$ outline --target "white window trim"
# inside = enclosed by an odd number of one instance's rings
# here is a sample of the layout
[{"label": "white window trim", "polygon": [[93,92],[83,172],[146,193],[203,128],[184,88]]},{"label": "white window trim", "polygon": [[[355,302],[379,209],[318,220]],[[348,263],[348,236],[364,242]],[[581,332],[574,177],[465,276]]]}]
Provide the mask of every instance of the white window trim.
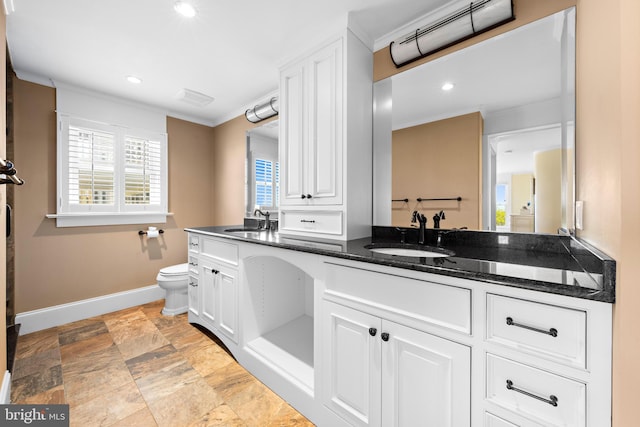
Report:
[{"label": "white window trim", "polygon": [[[57,154],[57,213],[46,215],[47,218],[56,218],[56,227],[66,227],[161,223],[166,223],[166,217],[171,215],[168,211],[168,157],[167,134],[135,129],[123,126],[110,125],[65,114],[58,113],[57,126],[58,135]],[[112,211],[106,211],[102,205],[98,207],[94,205],[85,210],[79,209],[75,206],[70,208],[67,195],[68,191],[68,127],[70,120],[75,125],[88,124],[92,127],[115,132],[117,141],[123,141],[125,135],[157,140],[161,141],[161,170],[163,171],[161,179],[161,204],[148,206],[124,206],[124,164],[122,143],[117,142],[116,151],[116,186],[115,203]]]}]

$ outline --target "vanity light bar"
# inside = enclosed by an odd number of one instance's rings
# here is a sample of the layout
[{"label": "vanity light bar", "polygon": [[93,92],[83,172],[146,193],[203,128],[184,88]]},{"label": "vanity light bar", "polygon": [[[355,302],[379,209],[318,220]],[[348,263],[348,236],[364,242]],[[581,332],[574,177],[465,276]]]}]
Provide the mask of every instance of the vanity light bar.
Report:
[{"label": "vanity light bar", "polygon": [[479,34],[511,21],[515,19],[512,0],[478,0],[470,3],[452,13],[425,26],[417,29],[413,32],[391,42],[390,47],[391,59],[398,68]]},{"label": "vanity light bar", "polygon": [[258,105],[251,109],[246,110],[245,116],[249,122],[256,123],[266,119],[278,114],[278,98],[273,96],[270,100],[262,104]]}]

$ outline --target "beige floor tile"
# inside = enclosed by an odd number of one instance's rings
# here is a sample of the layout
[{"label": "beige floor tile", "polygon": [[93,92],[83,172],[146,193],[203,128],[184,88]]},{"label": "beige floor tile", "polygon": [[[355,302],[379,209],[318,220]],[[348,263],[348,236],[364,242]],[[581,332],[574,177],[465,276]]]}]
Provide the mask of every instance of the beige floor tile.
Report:
[{"label": "beige floor tile", "polygon": [[158,330],[154,326],[154,330],[151,332],[138,335],[117,344],[117,346],[125,360],[128,360],[170,344],[163,334]]},{"label": "beige floor tile", "polygon": [[12,374],[12,378],[16,380],[25,376],[34,374],[38,374],[61,363],[60,348],[56,348],[50,350],[44,351],[25,358],[17,359],[14,364]]},{"label": "beige floor tile", "polygon": [[80,321],[58,327],[59,335],[59,342],[61,346],[84,340],[101,334],[107,333],[108,331],[105,324],[102,320],[92,318],[90,319]]},{"label": "beige floor tile", "polygon": [[90,400],[100,395],[105,395],[132,381],[131,375],[118,350],[113,346],[101,352],[94,353],[91,358],[83,359],[63,364],[63,372],[64,382],[67,400],[71,404],[79,404],[87,400]]},{"label": "beige floor tile", "polygon": [[188,427],[245,427],[246,425],[243,420],[239,418],[237,414],[226,404],[222,404],[211,411],[198,420],[191,423]]},{"label": "beige floor tile", "polygon": [[129,383],[124,384],[108,393],[100,394],[91,399],[70,407],[70,421],[71,426],[109,426],[120,420],[122,420],[139,411],[146,408],[146,404],[132,379]]},{"label": "beige floor tile", "polygon": [[76,341],[60,347],[61,359],[64,364],[69,363],[75,360],[85,359],[95,353],[98,353],[105,350],[115,345],[109,332],[104,332],[106,333],[99,334],[80,341]]},{"label": "beige floor tile", "polygon": [[308,421],[239,365],[214,335],[188,323],[188,315],[164,316],[160,313],[164,305],[163,300],[19,337],[17,355],[12,384],[12,403],[54,404],[69,403],[72,416],[71,425],[131,427],[176,426],[311,426]]},{"label": "beige floor tile", "polygon": [[194,352],[189,353],[184,355],[186,358],[193,367],[201,376],[205,377],[214,373],[218,370],[223,368],[232,363],[236,364],[237,362],[228,354],[223,350],[218,347],[211,346],[201,348]]},{"label": "beige floor tile", "polygon": [[183,385],[172,393],[152,402],[148,402],[149,407],[155,418],[159,426],[187,426],[193,422],[201,419],[205,414],[209,413],[221,404],[222,400],[218,395],[213,388],[208,385],[200,376],[198,379],[192,383]]},{"label": "beige floor tile", "polygon": [[52,328],[20,336],[19,336],[16,349],[16,360],[32,356],[42,352],[55,349],[59,347],[58,332],[56,328]]},{"label": "beige floor tile", "polygon": [[51,389],[59,386],[63,384],[63,378],[61,365],[56,365],[44,370],[20,377],[12,381],[11,394],[11,402],[21,402],[33,396],[38,395]]},{"label": "beige floor tile", "polygon": [[17,404],[66,404],[65,393],[63,384],[49,389],[43,392],[26,398],[20,401],[12,401],[12,403]]},{"label": "beige floor tile", "polygon": [[110,427],[156,427],[157,424],[154,418],[147,406],[139,410],[131,415],[110,425]]}]

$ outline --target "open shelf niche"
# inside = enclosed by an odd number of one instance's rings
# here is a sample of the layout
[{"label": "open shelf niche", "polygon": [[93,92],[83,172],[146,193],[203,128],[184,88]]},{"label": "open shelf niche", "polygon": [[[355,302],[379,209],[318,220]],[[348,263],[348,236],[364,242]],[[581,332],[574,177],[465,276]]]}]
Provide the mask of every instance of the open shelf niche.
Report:
[{"label": "open shelf niche", "polygon": [[279,258],[266,256],[248,258],[244,263],[250,306],[243,309],[247,318],[244,331],[246,345],[265,360],[289,376],[312,393],[314,384],[314,372],[313,287],[314,283],[313,278],[297,267]]}]

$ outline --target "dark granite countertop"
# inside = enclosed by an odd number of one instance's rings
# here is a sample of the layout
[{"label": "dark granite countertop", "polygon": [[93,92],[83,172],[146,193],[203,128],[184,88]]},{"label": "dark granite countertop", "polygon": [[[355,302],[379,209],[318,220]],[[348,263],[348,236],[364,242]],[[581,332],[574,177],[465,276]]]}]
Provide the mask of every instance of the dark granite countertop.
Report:
[{"label": "dark granite countertop", "polygon": [[[569,236],[487,232],[463,230],[426,230],[425,243],[427,247],[452,251],[453,255],[447,257],[425,258],[390,255],[372,252],[366,245],[401,246],[400,229],[393,227],[372,227],[372,237],[346,241],[292,237],[269,231],[254,233],[230,232],[226,230],[243,226],[189,227],[187,231],[264,245],[339,258],[443,275],[556,294],[611,303],[615,303],[615,261],[598,250],[575,238]],[[403,229],[406,245],[416,245],[418,240],[418,230],[410,228]]]}]

